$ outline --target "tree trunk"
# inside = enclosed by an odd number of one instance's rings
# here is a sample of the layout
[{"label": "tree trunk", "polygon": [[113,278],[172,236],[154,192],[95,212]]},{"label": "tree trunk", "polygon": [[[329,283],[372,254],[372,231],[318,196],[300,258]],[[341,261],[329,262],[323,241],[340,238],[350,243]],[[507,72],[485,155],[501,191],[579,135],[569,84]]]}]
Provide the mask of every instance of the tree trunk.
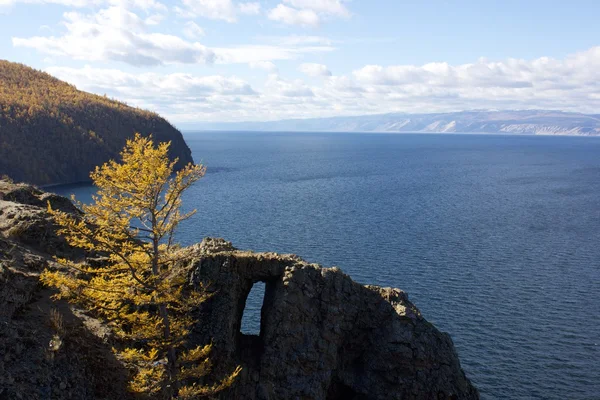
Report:
[{"label": "tree trunk", "polygon": [[[171,399],[175,395],[177,390],[176,380],[176,357],[175,350],[172,344],[167,344],[167,367],[168,381],[166,382],[167,386],[165,388],[166,398]],[[158,306],[160,315],[163,321],[164,330],[163,331],[163,337],[167,343],[171,339],[170,326],[170,322],[167,309],[165,303],[160,303]]]},{"label": "tree trunk", "polygon": [[[176,365],[176,356],[175,349],[172,344],[167,344],[167,368],[168,380],[164,388],[165,398],[170,399],[177,393]],[[167,306],[158,299],[156,298],[159,314],[162,319],[163,325],[163,338],[167,343],[171,340],[170,321]],[[158,276],[160,272],[158,268],[159,260],[159,240],[154,232],[152,240],[153,241],[152,272],[154,276]],[[156,217],[153,212],[152,217],[152,227],[155,228],[157,224]]]}]

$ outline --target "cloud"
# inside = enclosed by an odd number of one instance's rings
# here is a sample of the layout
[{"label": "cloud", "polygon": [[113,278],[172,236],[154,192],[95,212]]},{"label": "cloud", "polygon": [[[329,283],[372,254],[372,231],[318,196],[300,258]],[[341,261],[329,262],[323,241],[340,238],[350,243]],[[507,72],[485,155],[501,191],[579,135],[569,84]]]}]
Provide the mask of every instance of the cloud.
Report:
[{"label": "cloud", "polygon": [[268,13],[268,18],[275,21],[290,25],[313,26],[313,27],[318,25],[320,21],[318,14],[312,10],[306,9],[300,10],[289,7],[282,4],[279,4]]},{"label": "cloud", "polygon": [[50,67],[45,70],[55,76],[76,85],[79,89],[91,91],[98,93],[107,93],[126,98],[154,99],[158,98],[163,100],[177,98],[184,98],[187,102],[211,96],[223,95],[228,96],[234,95],[239,96],[255,95],[257,94],[251,86],[243,80],[235,77],[226,77],[218,75],[202,76],[181,73],[165,74],[150,73],[132,74],[113,69],[100,69],[87,66],[81,69],[62,67]]},{"label": "cloud", "polygon": [[151,15],[144,20],[145,24],[149,26],[154,25],[159,25],[165,18],[165,16],[161,14],[155,14]]},{"label": "cloud", "polygon": [[472,63],[453,65],[446,63],[429,63],[421,66],[407,65],[384,66],[368,65],[355,71],[343,80],[331,79],[329,93],[341,93],[361,89],[361,97],[369,103],[377,101],[386,111],[452,111],[475,108],[544,108],[593,112],[600,106],[593,94],[600,90],[600,46],[571,55],[561,60],[544,57],[532,60],[510,59],[498,62],[480,59]]},{"label": "cloud", "polygon": [[[420,66],[402,65],[384,67],[377,65],[369,65],[353,72],[353,76],[360,82],[372,85],[394,87],[409,87],[417,85],[426,85],[431,88],[450,89],[462,89],[477,88],[481,89],[500,88],[516,89],[531,88],[535,85],[539,87],[546,80],[558,72],[565,73],[559,79],[563,81],[569,77],[569,69],[575,65],[574,61],[582,56],[578,55],[569,58],[562,62],[543,58],[528,62],[524,60],[510,59],[504,62],[492,62],[482,59],[472,63],[453,66],[446,63],[431,63]],[[593,49],[585,53],[586,62],[594,63],[594,55],[597,51]]]},{"label": "cloud", "polygon": [[284,45],[322,45],[331,46],[334,42],[334,41],[325,37],[318,36],[300,35],[288,35],[290,36],[274,37],[269,38],[274,42]]},{"label": "cloud", "polygon": [[283,0],[283,2],[289,4],[295,8],[300,9],[311,10],[315,12],[343,17],[349,17],[350,13],[340,0]]},{"label": "cloud", "polygon": [[276,74],[271,74],[268,79],[265,85],[265,91],[269,93],[270,96],[297,97],[313,97],[314,93],[310,87],[301,80],[286,80]]},{"label": "cloud", "polygon": [[249,63],[250,68],[255,69],[260,69],[271,72],[277,71],[277,68],[275,64],[269,61],[253,61]]},{"label": "cloud", "polygon": [[231,0],[183,0],[184,9],[177,8],[180,14],[191,17],[203,17],[211,19],[223,20],[229,22],[236,22],[236,8]]},{"label": "cloud", "polygon": [[[569,111],[597,113],[600,105],[600,46],[559,59],[544,57],[531,60],[511,59],[496,61],[481,59],[466,64],[432,63],[421,65],[368,65],[343,75],[332,75],[320,80],[288,79],[277,73],[270,73],[262,84],[254,82],[252,86],[237,77],[211,76],[207,77],[184,74],[129,74],[114,70],[99,70],[88,67],[82,70],[52,68],[48,71],[84,89],[102,94],[109,93],[132,104],[151,108],[175,122],[264,120],[370,114],[393,112],[443,112],[476,109],[558,109]],[[251,66],[268,70],[274,65],[268,60],[262,62],[248,61]],[[324,72],[328,68],[309,64],[301,69]]]},{"label": "cloud", "polygon": [[200,119],[213,117],[222,119],[228,112],[246,116],[247,108],[246,104],[252,104],[259,95],[247,82],[234,76],[228,77],[218,75],[202,76],[181,73],[165,74],[151,73],[133,74],[114,69],[100,69],[87,66],[83,68],[50,67],[45,71],[76,86],[79,89],[116,98],[131,105],[157,111],[167,118],[174,120]]},{"label": "cloud", "polygon": [[227,48],[215,48],[213,49],[216,54],[216,63],[224,64],[241,63],[247,64],[253,62],[264,61],[287,60],[292,60],[297,59],[306,54],[312,54],[328,52],[335,50],[335,48],[328,46],[302,46],[264,45],[244,45]]},{"label": "cloud", "polygon": [[261,8],[260,3],[254,2],[251,2],[247,3],[240,3],[238,6],[239,12],[246,15],[258,15],[260,12]]},{"label": "cloud", "polygon": [[113,61],[122,62],[139,67],[173,64],[244,64],[298,59],[306,54],[313,54],[334,51],[334,47],[320,44],[315,40],[301,40],[297,38],[287,44],[245,45],[219,48],[208,48],[197,41],[204,35],[204,30],[193,21],[187,21],[182,28],[182,33],[186,39],[174,35],[152,32],[161,21],[161,14],[154,14],[143,19],[137,14],[122,7],[113,6],[91,14],[84,14],[77,12],[64,12],[62,24],[66,30],[59,34],[47,33],[47,36],[35,36],[26,38],[16,37],[12,38],[12,42],[15,47],[33,48],[41,53],[55,57],[61,56],[89,62],[100,61]]},{"label": "cloud", "polygon": [[144,10],[157,10],[166,12],[167,8],[165,5],[155,0],[0,0],[0,9],[14,6],[18,4],[58,5],[68,7],[77,8],[106,6],[113,6],[134,8],[138,8]]},{"label": "cloud", "polygon": [[92,2],[88,0],[0,0],[0,7],[10,7],[20,3],[23,4],[52,4],[73,7],[84,7],[90,5]]},{"label": "cloud", "polygon": [[162,3],[158,1],[154,0],[88,0],[96,3],[96,5],[103,5],[107,4],[111,6],[121,7],[126,8],[137,8],[143,10],[156,10],[160,11],[167,12],[167,7]]},{"label": "cloud", "polygon": [[275,8],[271,9],[268,14],[269,19],[289,25],[297,25],[311,27],[315,27],[319,25],[324,17],[350,17],[350,13],[347,8],[343,5],[341,0],[283,0],[283,3],[278,4]]},{"label": "cloud", "polygon": [[138,15],[120,7],[113,6],[91,15],[86,15],[75,12],[68,12],[64,14],[66,33],[62,36],[58,36],[22,38],[12,38],[13,46],[33,48],[43,53],[55,56],[64,56],[76,59],[90,61],[120,61],[136,66],[148,66],[177,63],[214,63],[215,56],[214,52],[197,42],[188,42],[176,36],[157,33],[148,33],[149,22],[141,19]]},{"label": "cloud", "polygon": [[333,75],[326,65],[313,63],[303,63],[298,68],[301,72],[311,77],[328,77]]},{"label": "cloud", "polygon": [[193,21],[189,21],[185,23],[183,31],[184,36],[185,36],[190,39],[197,39],[204,36],[205,35],[205,31]]},{"label": "cloud", "polygon": [[332,52],[338,49],[332,45],[333,41],[324,37],[314,36],[303,36],[293,35],[291,36],[266,36],[258,37],[264,44],[234,46],[229,48],[217,48],[213,49],[217,55],[217,63],[227,64],[232,63],[254,63],[262,61],[267,61],[290,60],[300,59],[308,54],[316,54]]},{"label": "cloud", "polygon": [[239,14],[252,15],[260,14],[260,4],[256,2],[235,3],[231,0],[182,0],[183,7],[175,7],[175,10],[180,16],[190,18],[202,17],[217,20],[222,20],[231,23],[237,22]]}]

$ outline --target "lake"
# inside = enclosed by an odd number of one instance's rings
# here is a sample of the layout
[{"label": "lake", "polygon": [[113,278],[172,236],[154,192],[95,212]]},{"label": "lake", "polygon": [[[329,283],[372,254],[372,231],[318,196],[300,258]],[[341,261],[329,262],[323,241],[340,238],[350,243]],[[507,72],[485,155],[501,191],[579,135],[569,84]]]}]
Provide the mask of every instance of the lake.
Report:
[{"label": "lake", "polygon": [[[177,240],[188,246],[207,236],[224,237],[240,249],[294,253],[312,262],[338,266],[360,283],[398,287],[406,291],[428,320],[452,336],[466,374],[480,390],[483,399],[600,399],[600,138],[474,135],[212,132],[186,132],[185,137],[196,161],[207,164],[208,174],[184,195],[185,209],[197,208],[198,214],[181,226]],[[261,292],[253,289],[244,318],[244,331],[257,332],[260,315]],[[80,200],[89,201],[93,186],[72,185],[51,188],[59,194],[75,193]]]}]

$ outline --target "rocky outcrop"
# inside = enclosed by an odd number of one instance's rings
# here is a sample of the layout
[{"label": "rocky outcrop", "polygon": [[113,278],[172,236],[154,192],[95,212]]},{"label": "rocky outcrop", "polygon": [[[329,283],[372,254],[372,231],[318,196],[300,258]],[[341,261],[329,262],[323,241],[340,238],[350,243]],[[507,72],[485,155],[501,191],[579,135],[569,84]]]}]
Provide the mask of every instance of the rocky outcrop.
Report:
[{"label": "rocky outcrop", "polygon": [[[217,362],[223,372],[237,364],[244,366],[244,372],[235,388],[222,396],[227,399],[273,400],[278,399],[320,399],[324,400],[347,399],[477,399],[478,394],[461,369],[458,357],[450,337],[426,321],[404,292],[398,289],[359,285],[337,268],[322,268],[315,264],[309,264],[295,256],[270,253],[255,253],[235,250],[230,243],[217,239],[205,239],[203,243],[187,250],[194,256],[189,268],[190,280],[214,293],[199,311],[200,323],[194,333],[193,341],[203,343],[213,340]],[[247,296],[255,282],[266,282],[259,336],[249,336],[240,333],[240,325]]]},{"label": "rocky outcrop", "polygon": [[43,192],[30,186],[0,180],[0,400],[50,400],[128,399],[129,395],[126,390],[128,372],[113,356],[109,343],[98,335],[98,329],[93,328],[89,318],[65,302],[51,300],[53,292],[39,285],[39,275],[46,268],[55,267],[52,255],[78,257],[82,255],[79,251],[72,249],[56,234],[55,227],[45,210],[48,200],[54,208],[76,213],[75,208],[67,199]]},{"label": "rocky outcrop", "polygon": [[[231,389],[221,394],[222,399],[270,400],[291,399],[305,400],[370,399],[478,399],[478,394],[463,372],[450,337],[426,321],[402,290],[359,285],[337,268],[324,268],[304,261],[296,256],[240,251],[222,239],[205,239],[202,243],[181,250],[182,269],[189,280],[191,290],[203,287],[213,294],[197,311],[198,323],[187,341],[191,346],[213,342],[214,379],[227,375],[238,364],[244,371]],[[127,399],[126,383],[128,372],[112,354],[110,336],[101,322],[65,303],[51,301],[52,292],[38,285],[38,275],[46,268],[54,268],[53,254],[79,258],[84,255],[70,248],[55,232],[55,228],[45,211],[45,202],[69,212],[78,212],[67,200],[27,186],[0,181],[0,343],[0,399]],[[260,335],[242,335],[240,329],[247,296],[256,282],[265,282],[266,288],[262,309]]]},{"label": "rocky outcrop", "polygon": [[26,245],[38,251],[53,255],[62,255],[64,251],[73,252],[77,250],[68,248],[65,241],[55,233],[55,227],[52,219],[46,211],[49,203],[53,209],[74,213],[79,213],[77,209],[67,198],[50,193],[44,192],[32,186],[24,184],[15,184],[5,180],[0,180],[0,234],[6,238],[18,243]]}]

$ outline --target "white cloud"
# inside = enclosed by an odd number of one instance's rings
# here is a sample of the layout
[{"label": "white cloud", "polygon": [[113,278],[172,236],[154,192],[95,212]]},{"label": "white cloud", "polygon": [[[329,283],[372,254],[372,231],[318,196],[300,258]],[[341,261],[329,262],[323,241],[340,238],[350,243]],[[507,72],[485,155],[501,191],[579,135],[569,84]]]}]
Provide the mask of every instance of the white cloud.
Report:
[{"label": "white cloud", "polygon": [[46,68],[47,72],[77,86],[79,89],[116,98],[131,105],[153,110],[172,120],[215,118],[223,117],[229,113],[234,113],[243,115],[247,112],[245,104],[252,104],[259,97],[255,90],[245,81],[236,77],[227,77],[218,75],[200,76],[179,73],[169,74],[146,73],[138,74],[132,74],[113,69],[100,69],[87,66],[81,69],[58,67]]},{"label": "white cloud", "polygon": [[159,96],[164,102],[166,98],[184,98],[187,102],[210,96],[221,95],[229,96],[234,95],[239,96],[256,95],[256,93],[248,83],[241,79],[234,77],[226,77],[218,75],[202,76],[181,73],[165,74],[150,73],[132,74],[113,69],[99,69],[88,66],[80,69],[61,67],[53,67],[47,68],[46,72],[75,85],[82,90],[107,93],[128,98],[154,99]]},{"label": "white cloud", "polygon": [[274,42],[284,45],[323,45],[330,46],[334,43],[332,40],[325,37],[318,36],[300,35],[288,35],[290,36],[274,37],[269,38]]},{"label": "white cloud", "polygon": [[0,0],[0,9],[3,7],[11,7],[20,4],[58,5],[68,7],[78,8],[104,6],[112,6],[138,8],[144,10],[154,10],[167,11],[167,7],[163,4],[155,0]]},{"label": "white cloud", "polygon": [[306,54],[313,54],[333,51],[335,48],[328,46],[292,46],[270,45],[246,45],[227,48],[215,48],[213,49],[216,54],[216,63],[224,64],[239,63],[248,63],[262,61],[289,60],[297,59]]},{"label": "white cloud", "polygon": [[144,20],[145,24],[150,26],[151,25],[159,25],[165,18],[165,16],[161,14],[155,14],[151,15]]},{"label": "white cloud", "polygon": [[98,5],[103,5],[107,4],[113,6],[128,8],[138,8],[144,10],[156,10],[166,12],[167,8],[164,4],[158,1],[154,0],[88,0]]},{"label": "white cloud", "polygon": [[211,19],[224,20],[228,22],[236,22],[236,8],[231,0],[183,0],[184,10],[185,13],[192,17],[203,17]]},{"label": "white cloud", "polygon": [[266,71],[273,72],[277,70],[277,68],[275,64],[269,61],[251,61],[253,62],[249,62],[249,64],[250,68],[255,69],[261,69]]},{"label": "white cloud", "polygon": [[266,36],[258,37],[262,42],[268,44],[244,45],[227,48],[215,48],[214,50],[217,54],[217,63],[250,63],[262,61],[293,60],[300,59],[308,54],[315,54],[332,52],[338,49],[332,45],[333,41],[324,37],[314,36],[308,36],[292,35],[290,36]]},{"label": "white cloud", "polygon": [[286,80],[276,74],[271,74],[265,84],[265,91],[269,93],[270,96],[297,97],[313,97],[314,93],[310,87],[301,80]]},{"label": "white cloud", "polygon": [[340,93],[360,88],[362,92],[361,97],[367,100],[378,101],[382,108],[389,111],[399,110],[416,111],[452,111],[475,108],[545,108],[578,111],[593,111],[600,106],[598,100],[592,95],[600,90],[600,46],[567,57],[561,60],[544,57],[533,60],[508,59],[501,62],[496,62],[480,59],[473,63],[463,64],[454,66],[447,63],[431,63],[420,66],[406,65],[387,66],[369,65],[355,71],[344,82],[345,86],[336,86],[342,82],[332,78],[332,92]]},{"label": "white cloud", "polygon": [[75,12],[64,13],[66,32],[63,36],[20,38],[12,38],[13,45],[17,47],[28,47],[53,56],[64,56],[76,59],[90,61],[118,61],[137,66],[146,66],[176,63],[213,63],[215,56],[214,52],[197,42],[188,42],[176,36],[157,33],[148,32],[148,23],[135,14],[123,8],[114,6],[100,11],[96,14],[86,15]]},{"label": "white cloud", "polygon": [[258,15],[260,12],[261,8],[260,3],[254,2],[251,2],[247,3],[240,3],[238,7],[240,13],[248,15]]},{"label": "white cloud", "polygon": [[303,63],[298,68],[301,72],[311,77],[328,77],[332,75],[331,71],[330,71],[326,65],[314,63]]},{"label": "white cloud", "polygon": [[221,64],[243,64],[297,59],[306,54],[312,54],[334,51],[334,47],[318,44],[317,40],[294,40],[294,43],[311,43],[307,45],[297,44],[287,44],[245,45],[220,48],[209,48],[196,41],[204,35],[204,30],[193,21],[187,21],[182,28],[182,33],[187,39],[168,34],[152,32],[155,26],[161,22],[162,15],[154,14],[144,19],[132,12],[122,7],[113,6],[99,11],[94,14],[84,14],[77,12],[68,12],[63,15],[64,32],[57,34],[47,33],[47,36],[36,36],[25,38],[15,37],[11,40],[15,47],[25,47],[35,49],[41,53],[55,57],[61,56],[90,62],[97,61],[117,61],[140,67],[169,64],[210,64],[215,62]]},{"label": "white cloud", "polygon": [[298,9],[312,10],[313,12],[328,14],[337,16],[346,17],[350,16],[350,13],[340,0],[283,0],[283,2],[289,4],[294,7]]},{"label": "white cloud", "polygon": [[181,16],[191,18],[202,17],[217,20],[221,20],[231,23],[237,22],[239,14],[255,15],[260,13],[260,4],[255,2],[235,3],[231,0],[182,0],[183,7],[176,7],[175,10]]},{"label": "white cloud", "polygon": [[307,9],[300,10],[289,7],[282,4],[280,4],[268,13],[268,18],[272,20],[290,25],[313,26],[317,26],[321,20],[315,11]]},{"label": "white cloud", "polygon": [[569,57],[562,61],[546,58],[542,58],[531,61],[513,59],[509,59],[503,62],[493,62],[481,59],[474,63],[453,66],[446,63],[431,63],[420,66],[406,65],[389,66],[369,65],[353,72],[353,76],[359,82],[370,85],[401,88],[423,85],[433,88],[450,90],[489,89],[499,88],[512,89],[539,89],[549,85],[569,85],[578,86],[575,82],[569,83],[575,77],[580,78],[592,76],[600,77],[600,71],[591,70],[590,66],[600,67],[600,46]]},{"label": "white cloud", "polygon": [[10,7],[20,3],[23,4],[52,4],[65,6],[72,7],[84,7],[93,4],[93,2],[89,0],[0,0],[0,7]]},{"label": "white cloud", "polygon": [[319,25],[323,17],[350,17],[350,13],[347,8],[343,5],[341,0],[283,0],[283,3],[278,4],[275,8],[271,9],[268,14],[268,18],[275,21],[290,25],[310,26],[313,27]]},{"label": "white cloud", "polygon": [[193,21],[189,21],[185,23],[183,31],[184,35],[185,36],[190,39],[197,39],[204,36],[205,35],[205,31]]},{"label": "white cloud", "polygon": [[[277,74],[270,74],[262,86],[253,82],[253,86],[238,78],[218,76],[202,77],[186,74],[129,74],[118,71],[88,68],[83,70],[53,68],[48,71],[85,89],[100,93],[109,93],[132,104],[151,108],[175,122],[194,121],[227,121],[260,120],[396,112],[439,112],[475,109],[553,109],[596,113],[600,106],[600,46],[561,59],[541,58],[530,60],[509,59],[502,61],[476,60],[472,63],[456,65],[445,63],[432,63],[420,65],[365,66],[345,75],[333,76],[320,80],[287,79]],[[272,62],[255,62],[251,66],[270,69]],[[309,68],[316,71],[325,71],[322,66]]]}]

